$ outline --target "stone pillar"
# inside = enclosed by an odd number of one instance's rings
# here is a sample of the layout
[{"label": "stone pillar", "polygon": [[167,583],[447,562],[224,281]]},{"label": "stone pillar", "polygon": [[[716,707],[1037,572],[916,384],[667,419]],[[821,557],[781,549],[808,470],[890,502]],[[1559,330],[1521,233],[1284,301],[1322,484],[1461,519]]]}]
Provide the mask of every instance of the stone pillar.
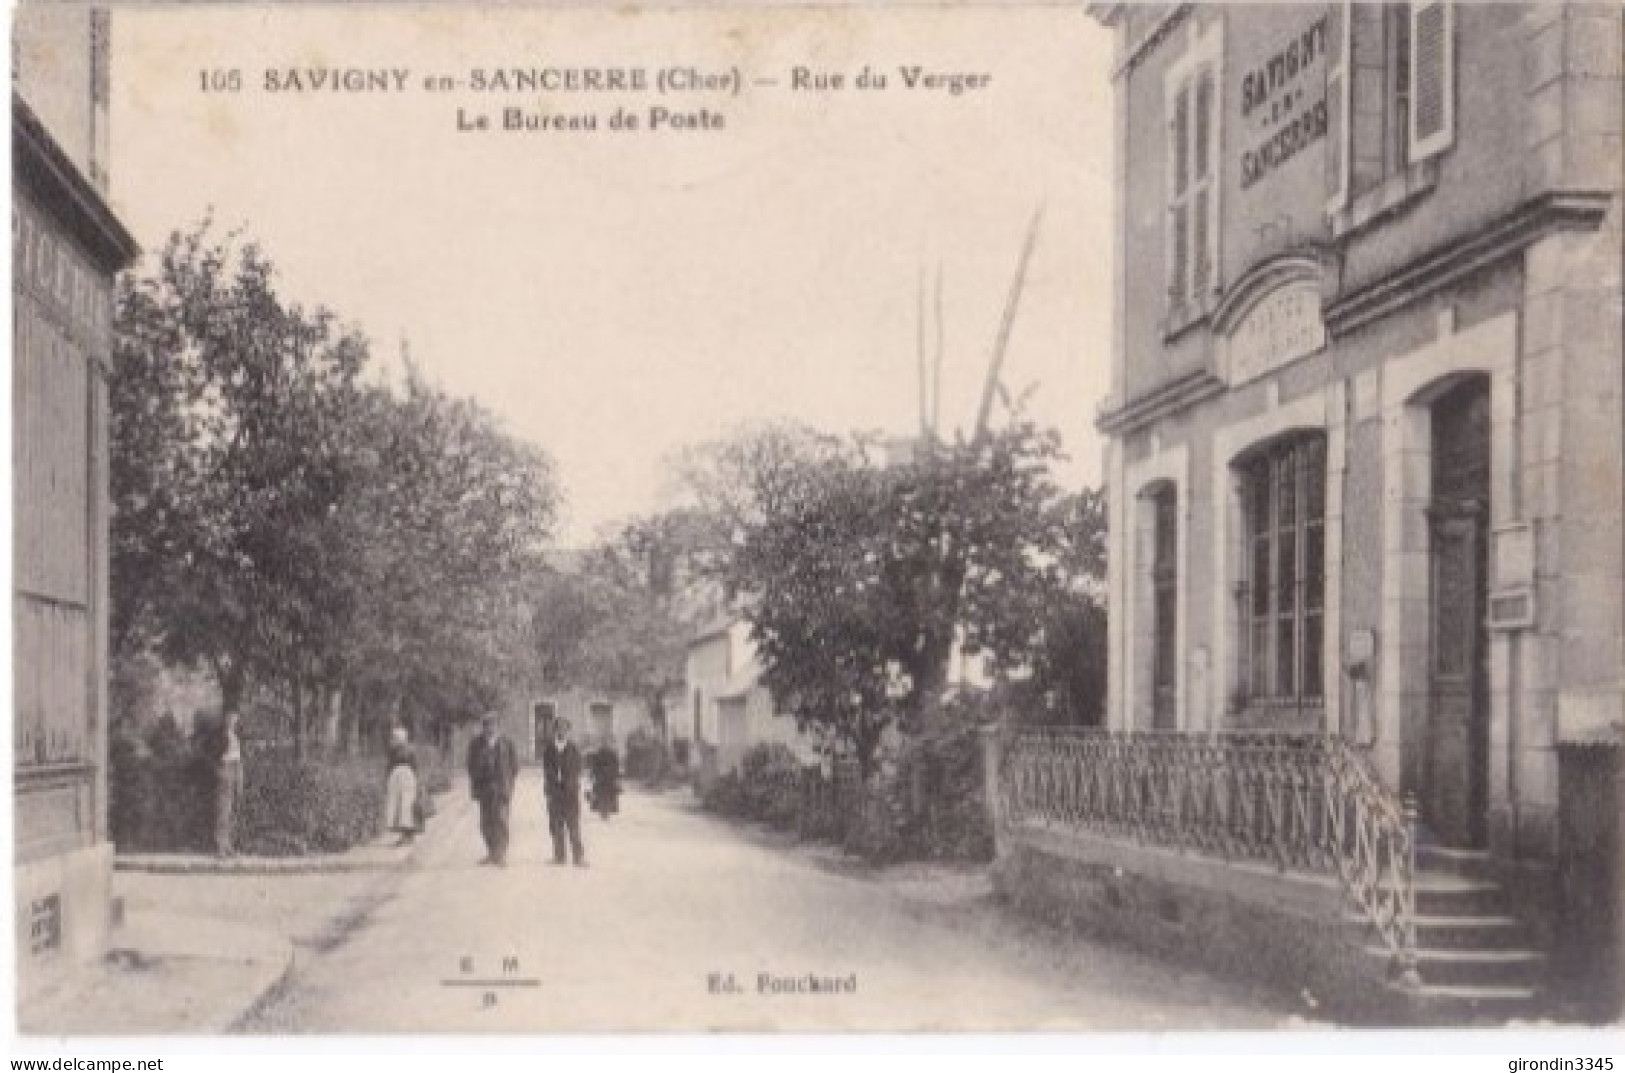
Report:
[{"label": "stone pillar", "polygon": [[995,725],[981,728],[981,740],[984,799],[994,839],[995,863],[1005,855],[1008,839],[1006,828],[1007,818],[1004,813],[1001,782],[1003,753],[1006,737],[1003,726]]},{"label": "stone pillar", "polygon": [[1523,21],[1527,40],[1525,72],[1526,187],[1529,195],[1581,199],[1608,206],[1596,230],[1559,231],[1534,242],[1526,252],[1518,478],[1526,515],[1534,524],[1536,622],[1521,642],[1516,671],[1522,711],[1515,734],[1513,847],[1521,857],[1549,859],[1562,851],[1556,821],[1561,791],[1557,746],[1569,743],[1620,743],[1625,732],[1625,608],[1625,549],[1619,527],[1625,508],[1625,445],[1622,441],[1622,354],[1620,174],[1622,13],[1616,5],[1532,5]]}]

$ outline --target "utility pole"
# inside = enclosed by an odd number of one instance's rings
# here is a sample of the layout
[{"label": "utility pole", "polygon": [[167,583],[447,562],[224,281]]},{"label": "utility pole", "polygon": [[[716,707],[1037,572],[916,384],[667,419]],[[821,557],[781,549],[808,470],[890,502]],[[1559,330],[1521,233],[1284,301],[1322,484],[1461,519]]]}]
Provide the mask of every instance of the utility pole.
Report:
[{"label": "utility pole", "polygon": [[1035,244],[1044,210],[1042,204],[1035,212],[1030,223],[1018,265],[992,352],[973,434],[973,443],[985,438],[992,406],[1016,313],[1024,287],[1026,273]]}]

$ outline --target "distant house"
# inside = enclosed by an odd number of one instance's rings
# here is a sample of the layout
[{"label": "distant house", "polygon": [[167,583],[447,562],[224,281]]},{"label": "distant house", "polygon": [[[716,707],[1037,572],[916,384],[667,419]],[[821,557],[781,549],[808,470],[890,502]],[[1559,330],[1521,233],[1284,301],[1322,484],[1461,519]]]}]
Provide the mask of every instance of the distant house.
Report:
[{"label": "distant house", "polygon": [[761,670],[748,623],[736,614],[720,616],[698,630],[689,644],[685,666],[686,711],[668,716],[669,730],[676,755],[688,755],[690,768],[702,783],[739,768],[747,751],[754,745],[769,742],[782,743],[808,763],[814,758],[810,738],[799,732],[793,717],[776,712],[769,690],[760,682]]},{"label": "distant house", "polygon": [[565,719],[572,725],[574,741],[583,749],[595,749],[608,744],[624,757],[629,737],[638,729],[657,736],[661,732],[651,715],[647,698],[620,693],[596,691],[580,687],[571,687],[547,694],[531,703],[528,723],[525,729],[530,745],[529,753],[522,749],[522,755],[539,756],[556,719]]}]

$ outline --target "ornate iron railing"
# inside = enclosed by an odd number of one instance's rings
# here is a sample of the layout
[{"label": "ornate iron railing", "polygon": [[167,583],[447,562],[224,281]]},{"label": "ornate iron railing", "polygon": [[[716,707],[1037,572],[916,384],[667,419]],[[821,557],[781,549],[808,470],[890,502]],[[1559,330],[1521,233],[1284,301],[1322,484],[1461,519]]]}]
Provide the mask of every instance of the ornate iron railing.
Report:
[{"label": "ornate iron railing", "polygon": [[1110,732],[1072,728],[1029,728],[1007,734],[1000,755],[999,800],[1003,823],[1074,827],[1223,858],[1273,863],[1276,867],[1337,876],[1351,901],[1381,934],[1405,980],[1415,980],[1415,813],[1375,778],[1365,760],[1343,739],[1327,735],[1239,732],[1210,735],[1157,732]]}]

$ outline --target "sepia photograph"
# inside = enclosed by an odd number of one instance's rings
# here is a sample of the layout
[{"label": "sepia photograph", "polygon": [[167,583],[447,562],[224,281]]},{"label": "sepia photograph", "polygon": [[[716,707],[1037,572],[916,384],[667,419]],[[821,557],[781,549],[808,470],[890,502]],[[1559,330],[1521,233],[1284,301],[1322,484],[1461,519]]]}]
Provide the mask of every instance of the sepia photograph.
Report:
[{"label": "sepia photograph", "polygon": [[1618,1053],[1625,1010],[1625,345],[1622,132],[1625,11],[1609,2],[1034,3],[13,2],[10,631],[13,1045],[92,1039],[486,1039],[631,1034],[1019,1033],[1152,1041],[1208,1033],[1307,1041],[1443,1028],[1499,1040],[1592,1039]]}]

